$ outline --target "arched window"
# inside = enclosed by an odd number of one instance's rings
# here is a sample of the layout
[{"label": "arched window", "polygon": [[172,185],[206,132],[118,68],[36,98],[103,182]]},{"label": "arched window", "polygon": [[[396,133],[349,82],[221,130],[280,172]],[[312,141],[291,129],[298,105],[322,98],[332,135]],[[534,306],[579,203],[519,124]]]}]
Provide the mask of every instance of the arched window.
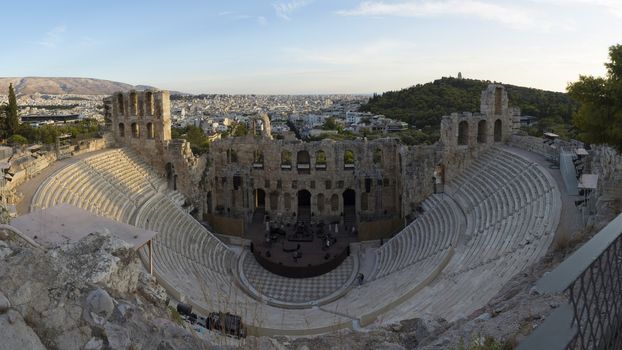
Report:
[{"label": "arched window", "polygon": [[317,209],[319,213],[322,213],[324,210],[324,204],[325,199],[324,194],[320,193],[321,194],[318,194],[316,199],[317,203]]},{"label": "arched window", "polygon": [[486,120],[482,120],[478,122],[478,129],[477,142],[480,143],[486,143],[487,141],[487,124]]},{"label": "arched window", "polygon": [[350,150],[346,150],[344,153],[344,169],[352,169],[354,168],[355,160],[354,152]]},{"label": "arched window", "polygon": [[373,156],[373,163],[379,165],[382,163],[382,151],[380,148],[376,148],[374,151]]},{"label": "arched window", "polygon": [[124,107],[124,103],[123,94],[121,93],[120,92],[117,96],[118,110],[119,108],[118,113],[119,115],[123,115],[125,114]]},{"label": "arched window", "polygon": [[466,145],[468,144],[468,140],[469,128],[467,121],[463,121],[459,123],[458,130],[458,145]]},{"label": "arched window", "polygon": [[151,91],[147,91],[145,94],[145,114],[149,116],[153,115],[153,94]]},{"label": "arched window", "polygon": [[494,141],[497,142],[501,142],[502,140],[502,121],[499,119],[497,119],[494,124]]},{"label": "arched window", "polygon": [[274,192],[270,193],[269,202],[270,200],[270,210],[274,211],[278,210],[278,206],[279,194],[278,192]]},{"label": "arched window", "polygon": [[147,134],[147,138],[150,139],[154,139],[155,136],[153,124],[150,122],[146,124]]},{"label": "arched window", "polygon": [[310,156],[308,152],[303,150],[304,151],[299,151],[297,154],[297,169],[303,171],[308,171],[310,168]]},{"label": "arched window", "polygon": [[234,149],[227,149],[227,157],[228,163],[236,163],[238,162],[238,158],[237,153]]},{"label": "arched window", "polygon": [[153,107],[154,113],[153,113],[157,120],[161,118],[163,113],[162,108],[162,100],[155,97]]},{"label": "arched window", "polygon": [[315,157],[315,165],[316,169],[326,169],[327,165],[327,161],[325,152],[322,150],[320,150],[316,152]]},{"label": "arched window", "polygon": [[253,167],[256,168],[263,168],[264,160],[264,156],[262,151],[260,150],[255,150],[253,153]]},{"label": "arched window", "polygon": [[125,137],[125,132],[124,125],[123,123],[119,123],[118,126],[119,136],[121,137]]},{"label": "arched window", "polygon": [[133,92],[130,92],[130,115],[137,115],[138,108],[138,100],[137,95],[135,91],[131,91]]},{"label": "arched window", "polygon": [[132,123],[131,126],[132,137],[135,138],[139,138],[140,136],[140,132],[139,125],[136,123]]},{"label": "arched window", "polygon": [[292,159],[291,161],[292,156],[290,151],[284,150],[281,154],[281,168],[284,169],[291,169]]},{"label": "arched window", "polygon": [[331,197],[331,211],[333,212],[337,212],[339,209],[339,198],[337,194],[333,194]]}]

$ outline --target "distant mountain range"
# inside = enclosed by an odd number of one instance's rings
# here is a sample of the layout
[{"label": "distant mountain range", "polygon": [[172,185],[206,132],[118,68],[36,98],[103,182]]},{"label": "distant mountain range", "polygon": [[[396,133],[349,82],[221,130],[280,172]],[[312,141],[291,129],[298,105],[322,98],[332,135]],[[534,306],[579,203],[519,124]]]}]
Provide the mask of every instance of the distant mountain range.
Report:
[{"label": "distant mountain range", "polygon": [[49,77],[0,77],[0,95],[7,95],[10,82],[14,86],[18,95],[31,95],[36,93],[45,94],[68,94],[91,95],[108,95],[118,91],[141,90],[147,89],[152,87],[144,85],[139,85],[135,86],[124,83],[106,80],[87,78]]}]

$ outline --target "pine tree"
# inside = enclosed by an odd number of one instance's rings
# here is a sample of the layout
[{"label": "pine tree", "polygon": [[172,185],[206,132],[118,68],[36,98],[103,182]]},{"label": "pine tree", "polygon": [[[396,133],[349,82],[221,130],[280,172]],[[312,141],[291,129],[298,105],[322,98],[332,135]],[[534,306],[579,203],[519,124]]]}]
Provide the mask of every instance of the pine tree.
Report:
[{"label": "pine tree", "polygon": [[16,134],[19,126],[18,111],[17,102],[14,89],[11,83],[9,86],[8,105],[6,108],[6,130],[9,137]]}]

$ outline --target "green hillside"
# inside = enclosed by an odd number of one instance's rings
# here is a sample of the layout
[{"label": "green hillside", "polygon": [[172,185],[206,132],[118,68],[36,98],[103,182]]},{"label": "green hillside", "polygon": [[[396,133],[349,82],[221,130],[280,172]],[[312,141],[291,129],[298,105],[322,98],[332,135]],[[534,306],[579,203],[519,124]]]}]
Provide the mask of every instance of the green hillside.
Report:
[{"label": "green hillside", "polygon": [[[397,91],[389,91],[372,97],[362,110],[380,114],[406,122],[430,136],[437,134],[441,116],[456,112],[479,112],[481,93],[491,81],[451,78],[445,77],[430,83],[421,84]],[[559,131],[570,125],[572,116],[578,107],[578,103],[570,98],[567,94],[504,84],[508,92],[510,106],[517,106],[521,108],[522,114],[537,117],[540,125],[530,132],[536,134],[544,129]]]}]

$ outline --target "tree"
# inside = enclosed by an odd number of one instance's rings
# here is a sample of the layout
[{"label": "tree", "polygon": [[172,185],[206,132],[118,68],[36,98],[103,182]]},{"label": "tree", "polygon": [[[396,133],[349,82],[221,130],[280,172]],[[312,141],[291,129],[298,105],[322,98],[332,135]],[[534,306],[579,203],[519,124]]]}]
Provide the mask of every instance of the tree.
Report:
[{"label": "tree", "polygon": [[7,125],[6,121],[7,107],[5,104],[1,104],[0,107],[0,138],[6,138],[10,135],[7,134],[6,125]]},{"label": "tree", "polygon": [[246,136],[248,133],[249,132],[247,126],[243,123],[238,123],[233,126],[233,130],[232,135],[233,137],[237,137]]},{"label": "tree", "polygon": [[201,128],[195,126],[189,125],[186,130],[186,134],[185,138],[190,143],[192,151],[196,154],[203,154],[209,150],[209,140]]},{"label": "tree", "polygon": [[[442,78],[426,84],[419,84],[403,90],[386,92],[380,95],[375,95],[359,110],[384,115],[389,118],[399,120],[407,123],[429,135],[425,139],[426,144],[432,138],[433,133],[438,136],[441,117],[454,112],[468,111],[473,112],[479,111],[480,105],[481,91],[487,87],[489,81],[470,79],[463,76],[463,79],[451,78]],[[505,85],[510,101],[510,105],[519,107],[524,115],[534,116],[539,119],[549,117],[561,120],[570,127],[572,115],[578,107],[578,102],[572,99],[566,93],[546,91],[511,85]],[[409,142],[422,139],[416,136],[413,138],[407,138]]]},{"label": "tree", "polygon": [[579,131],[579,138],[589,143],[606,143],[622,152],[622,44],[609,47],[609,54],[610,62],[606,63],[607,73],[606,77],[580,76],[578,81],[569,84],[567,88],[569,95],[581,102],[581,106],[573,118],[573,122]]},{"label": "tree", "polygon": [[10,137],[7,140],[10,145],[18,145],[27,144],[28,142],[28,140],[24,137],[18,134],[15,134]]},{"label": "tree", "polygon": [[327,130],[335,130],[339,131],[343,128],[342,127],[338,122],[337,124],[336,118],[333,117],[329,117],[328,119],[327,117],[322,127],[322,129]]},{"label": "tree", "polygon": [[6,120],[5,118],[7,134],[9,136],[16,134],[19,126],[18,111],[17,102],[14,89],[12,84],[9,85],[8,100],[8,104],[6,108]]}]

